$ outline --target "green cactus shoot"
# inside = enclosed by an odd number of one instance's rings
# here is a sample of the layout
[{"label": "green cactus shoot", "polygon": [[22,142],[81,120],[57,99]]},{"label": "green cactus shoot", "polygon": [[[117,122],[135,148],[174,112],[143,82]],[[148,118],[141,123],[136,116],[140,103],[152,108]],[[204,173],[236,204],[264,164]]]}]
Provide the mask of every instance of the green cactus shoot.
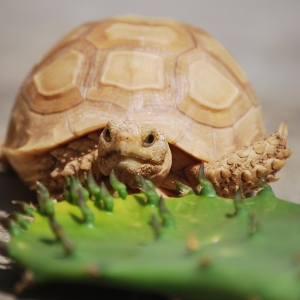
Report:
[{"label": "green cactus shoot", "polygon": [[31,274],[32,281],[37,284],[53,281],[83,283],[99,286],[106,286],[148,292],[174,299],[287,299],[300,299],[300,206],[276,198],[268,185],[263,182],[261,191],[254,197],[242,199],[240,192],[236,194],[235,199],[226,199],[218,197],[209,183],[202,176],[199,180],[203,188],[199,196],[178,182],[179,191],[185,196],[178,198],[163,198],[158,196],[152,186],[142,178],[136,178],[143,191],[139,194],[127,195],[126,189],[113,173],[110,177],[111,186],[116,190],[113,197],[108,191],[104,184],[97,186],[90,172],[85,178],[85,188],[76,178],[66,179],[65,196],[66,200],[55,204],[42,184],[38,185],[39,210],[34,210],[26,204],[18,203],[26,214],[34,217],[34,221],[30,222],[21,214],[12,214],[5,223],[11,234],[11,242],[1,244],[1,250]]}]

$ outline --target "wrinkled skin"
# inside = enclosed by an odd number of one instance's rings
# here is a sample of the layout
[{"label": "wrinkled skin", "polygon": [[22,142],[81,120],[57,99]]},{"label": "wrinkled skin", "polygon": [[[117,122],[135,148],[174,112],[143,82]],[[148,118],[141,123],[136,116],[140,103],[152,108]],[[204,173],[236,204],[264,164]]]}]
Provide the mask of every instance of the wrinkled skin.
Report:
[{"label": "wrinkled skin", "polygon": [[172,154],[165,136],[161,131],[148,124],[128,122],[109,121],[99,137],[98,152],[98,166],[101,173],[107,176],[114,170],[118,178],[132,188],[136,188],[137,184],[135,179],[136,175],[140,175],[150,180],[156,185],[160,185],[169,173],[172,165]]}]

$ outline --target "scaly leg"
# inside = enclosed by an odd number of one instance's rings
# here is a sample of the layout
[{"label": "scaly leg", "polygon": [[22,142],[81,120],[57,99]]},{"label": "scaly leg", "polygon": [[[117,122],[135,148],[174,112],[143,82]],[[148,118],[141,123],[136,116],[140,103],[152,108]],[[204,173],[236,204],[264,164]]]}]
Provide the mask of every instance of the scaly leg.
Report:
[{"label": "scaly leg", "polygon": [[[218,195],[223,197],[232,198],[239,187],[241,187],[244,195],[252,192],[258,190],[261,178],[266,171],[268,171],[267,182],[273,182],[280,179],[274,175],[285,165],[287,159],[292,153],[290,149],[286,147],[286,143],[288,132],[286,124],[281,123],[277,131],[269,136],[268,138],[264,138],[252,144],[252,145],[243,147],[228,155],[224,156],[215,162],[205,163],[205,168],[204,170],[206,178],[213,184]],[[187,168],[185,172],[193,186],[198,185],[197,177],[200,164]]]}]

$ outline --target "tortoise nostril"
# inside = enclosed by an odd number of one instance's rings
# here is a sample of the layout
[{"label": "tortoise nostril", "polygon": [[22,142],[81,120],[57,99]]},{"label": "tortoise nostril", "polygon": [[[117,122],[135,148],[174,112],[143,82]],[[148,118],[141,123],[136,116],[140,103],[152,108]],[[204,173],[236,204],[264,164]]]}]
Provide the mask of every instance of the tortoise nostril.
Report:
[{"label": "tortoise nostril", "polygon": [[124,141],[128,143],[132,141],[133,140],[132,135],[133,134],[130,134],[127,130],[123,130],[123,131],[117,133],[116,137],[117,141],[122,142],[120,141]]}]

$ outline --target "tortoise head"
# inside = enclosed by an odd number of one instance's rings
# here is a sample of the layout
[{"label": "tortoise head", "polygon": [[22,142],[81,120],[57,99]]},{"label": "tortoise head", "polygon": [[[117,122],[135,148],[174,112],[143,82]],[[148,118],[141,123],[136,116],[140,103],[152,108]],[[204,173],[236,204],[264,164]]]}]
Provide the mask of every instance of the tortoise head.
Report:
[{"label": "tortoise head", "polygon": [[165,135],[155,127],[151,125],[139,122],[123,121],[109,121],[100,135],[98,149],[98,166],[102,174],[108,176],[113,169],[118,179],[133,188],[137,188],[137,184],[135,179],[136,175],[140,175],[147,179],[151,180],[155,185],[159,185],[165,178],[168,174],[170,170],[172,162],[172,155]]}]

